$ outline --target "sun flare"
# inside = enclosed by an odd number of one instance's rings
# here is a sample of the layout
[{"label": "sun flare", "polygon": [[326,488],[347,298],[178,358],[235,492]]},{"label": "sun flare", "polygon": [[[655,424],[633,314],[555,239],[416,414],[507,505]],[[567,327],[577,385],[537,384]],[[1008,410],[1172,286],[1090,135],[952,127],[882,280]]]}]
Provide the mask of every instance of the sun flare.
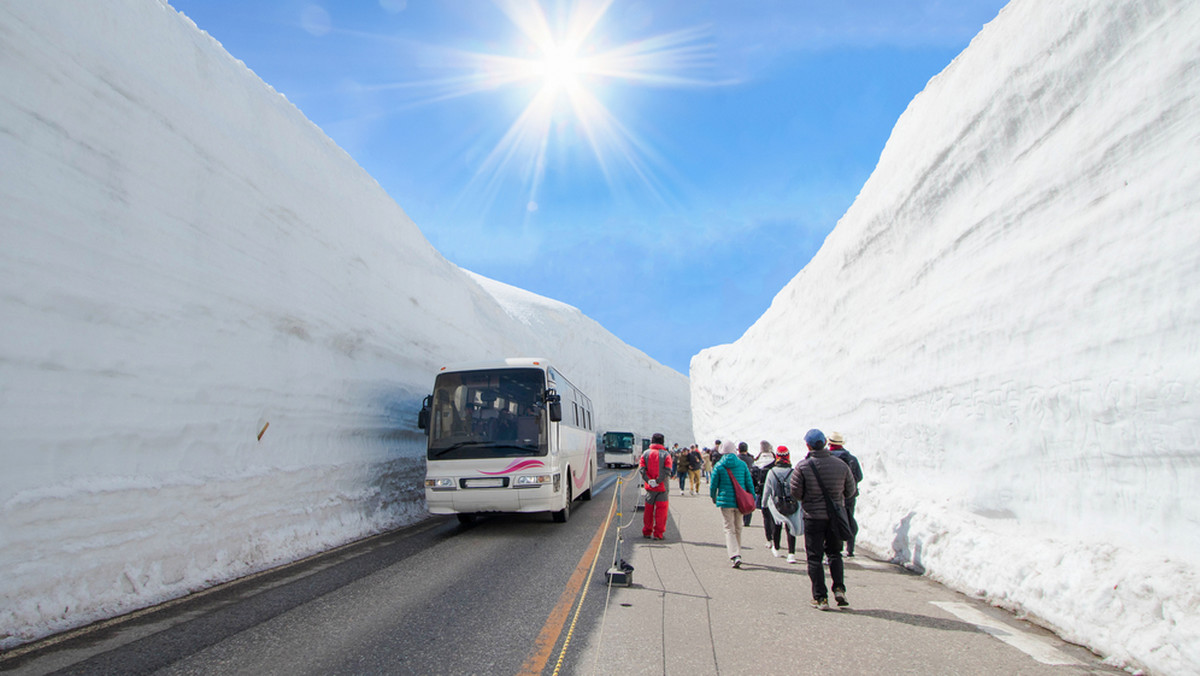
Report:
[{"label": "sun flare", "polygon": [[562,90],[577,86],[581,75],[584,71],[584,65],[577,55],[565,48],[555,47],[546,54],[541,64],[541,73],[545,87]]},{"label": "sun flare", "polygon": [[481,192],[488,203],[494,200],[504,179],[518,175],[528,188],[527,204],[536,204],[546,171],[547,156],[554,130],[568,123],[575,132],[571,136],[584,142],[611,187],[630,177],[661,197],[662,187],[650,165],[657,155],[608,109],[597,93],[599,82],[620,82],[649,87],[708,87],[719,83],[683,76],[685,72],[713,66],[714,59],[710,36],[706,29],[688,29],[658,35],[604,49],[597,48],[614,42],[603,31],[603,19],[614,0],[577,0],[571,4],[552,4],[557,21],[553,27],[542,3],[523,0],[492,0],[521,34],[512,51],[520,55],[454,51],[454,63],[466,74],[429,83],[442,89],[430,102],[480,93],[494,93],[505,88],[536,85],[530,101],[479,165],[467,191]]}]

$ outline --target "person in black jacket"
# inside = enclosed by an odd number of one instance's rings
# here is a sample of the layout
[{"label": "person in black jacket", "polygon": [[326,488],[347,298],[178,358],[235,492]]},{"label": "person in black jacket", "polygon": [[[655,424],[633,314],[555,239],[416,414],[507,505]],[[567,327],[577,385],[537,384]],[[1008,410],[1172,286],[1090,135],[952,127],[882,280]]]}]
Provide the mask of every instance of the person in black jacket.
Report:
[{"label": "person in black jacket", "polygon": [[[849,466],[857,485],[863,481],[863,475],[860,464],[857,458],[844,448],[844,440],[840,432],[834,431],[828,436],[828,443],[831,455],[840,459]],[[855,516],[855,508],[858,495],[857,489],[855,495],[845,499],[845,507],[853,535],[846,543],[846,557],[854,557],[856,535],[859,529]]]},{"label": "person in black jacket", "polygon": [[690,470],[689,459],[687,453],[687,449],[679,449],[676,445],[671,454],[674,461],[674,469],[679,482],[680,495],[684,495],[689,468]]},{"label": "person in black jacket", "polygon": [[[739,442],[737,457],[742,460],[751,471],[752,480],[755,474],[753,474],[755,459],[748,451],[748,444],[745,442]],[[743,527],[749,526],[752,520],[753,512],[743,515]],[[758,490],[757,481],[755,478],[756,490]]]},{"label": "person in black jacket", "polygon": [[[768,441],[764,440],[760,442],[760,451],[755,456],[755,461],[751,468],[751,474],[754,482],[756,495],[759,499],[757,506],[761,511],[768,549],[772,549],[774,555],[779,556],[777,545],[773,545],[774,538],[775,523],[768,510],[768,506],[762,499],[766,479],[771,469],[775,466],[776,458],[774,449]],[[763,457],[768,458],[765,463]]]},{"label": "person in black jacket", "polygon": [[857,487],[849,466],[844,462],[832,456],[827,448],[825,435],[819,429],[811,429],[804,438],[811,453],[797,464],[789,482],[791,493],[799,502],[802,509],[808,574],[810,578],[814,609],[829,610],[828,596],[822,562],[823,555],[828,557],[833,593],[838,606],[847,606],[843,559],[841,553],[843,544],[831,527],[831,515],[826,506],[826,491],[833,504],[844,504],[845,499],[855,494]]}]

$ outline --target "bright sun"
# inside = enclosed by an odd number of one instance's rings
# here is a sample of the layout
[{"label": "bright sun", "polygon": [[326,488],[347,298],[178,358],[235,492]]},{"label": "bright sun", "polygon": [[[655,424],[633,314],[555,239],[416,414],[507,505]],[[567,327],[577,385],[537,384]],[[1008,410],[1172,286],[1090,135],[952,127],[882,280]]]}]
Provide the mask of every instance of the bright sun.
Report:
[{"label": "bright sun", "polygon": [[689,29],[653,36],[597,52],[584,47],[608,41],[596,35],[613,0],[579,0],[555,7],[569,8],[562,23],[553,28],[542,3],[517,0],[492,0],[524,37],[528,57],[472,52],[459,52],[463,65],[475,72],[470,75],[443,80],[451,89],[437,98],[449,98],[524,83],[541,84],[530,102],[479,166],[468,190],[479,188],[494,196],[503,176],[521,176],[528,186],[528,204],[536,204],[547,163],[547,153],[553,129],[570,121],[576,132],[570,136],[587,144],[610,184],[620,173],[640,179],[655,192],[653,174],[643,161],[655,154],[612,114],[592,89],[600,80],[617,80],[655,87],[709,87],[715,83],[684,77],[676,73],[712,64],[712,50],[706,29]]},{"label": "bright sun", "polygon": [[546,54],[541,64],[541,73],[545,86],[559,90],[568,89],[576,86],[583,71],[583,65],[578,57],[569,50],[556,46]]}]

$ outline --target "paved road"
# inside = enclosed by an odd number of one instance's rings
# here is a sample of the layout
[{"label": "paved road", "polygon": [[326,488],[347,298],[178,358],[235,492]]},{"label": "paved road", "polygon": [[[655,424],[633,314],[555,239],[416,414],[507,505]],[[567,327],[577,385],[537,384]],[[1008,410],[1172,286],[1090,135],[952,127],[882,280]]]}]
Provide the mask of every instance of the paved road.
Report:
[{"label": "paved road", "polygon": [[[467,529],[452,518],[438,518],[247,580],[0,662],[0,674],[231,674],[323,674],[356,673],[417,674],[514,674],[521,669],[582,556],[608,516],[611,487],[589,502],[577,501],[567,524],[553,524],[547,514],[482,518]],[[612,472],[601,472],[601,486],[612,486]]]},{"label": "paved road", "polygon": [[[568,524],[555,524],[545,515],[486,518],[466,529],[452,519],[437,518],[143,613],[0,662],[0,674],[233,674],[553,674],[736,674],[833,673],[1040,674],[1122,673],[1101,666],[1094,656],[1039,629],[891,565],[862,558],[847,568],[852,610],[822,613],[807,607],[808,584],[803,565],[790,566],[760,547],[759,515],[749,532],[745,569],[728,568],[719,519],[707,497],[673,497],[666,541],[642,540],[634,484],[623,483],[621,516],[605,529],[616,491],[602,488],[591,503],[578,503]],[[632,588],[609,588],[602,582],[615,552],[636,566]],[[635,521],[623,543],[615,541],[615,522]],[[1045,664],[1026,652],[1045,649],[1039,658],[1074,662],[1067,665]],[[603,471],[600,485],[609,487],[618,473]]]}]

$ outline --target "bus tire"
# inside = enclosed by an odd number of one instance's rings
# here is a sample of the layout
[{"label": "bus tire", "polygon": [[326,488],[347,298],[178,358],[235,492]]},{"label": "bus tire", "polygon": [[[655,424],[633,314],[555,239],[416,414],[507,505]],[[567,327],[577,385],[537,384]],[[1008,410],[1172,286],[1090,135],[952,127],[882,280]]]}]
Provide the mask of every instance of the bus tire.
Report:
[{"label": "bus tire", "polygon": [[566,488],[566,500],[563,509],[551,513],[553,521],[556,523],[564,523],[568,521],[570,514],[572,499],[571,487],[569,481]]},{"label": "bus tire", "polygon": [[456,515],[458,520],[461,525],[466,526],[472,525],[476,522],[477,514],[471,513],[459,513]]}]

